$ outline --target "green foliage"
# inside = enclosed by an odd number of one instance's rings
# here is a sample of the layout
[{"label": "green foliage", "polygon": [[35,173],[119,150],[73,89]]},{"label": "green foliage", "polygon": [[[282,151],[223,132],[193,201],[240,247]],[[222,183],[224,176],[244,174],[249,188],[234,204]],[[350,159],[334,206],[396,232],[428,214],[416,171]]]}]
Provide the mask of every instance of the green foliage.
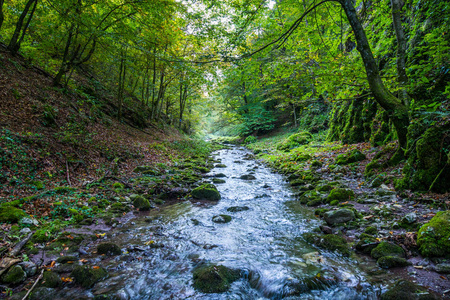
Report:
[{"label": "green foliage", "polygon": [[245,138],[244,143],[245,144],[249,144],[253,143],[257,141],[257,138],[254,136],[249,136]]},{"label": "green foliage", "polygon": [[434,216],[429,223],[427,223],[421,227],[418,233],[417,243],[420,251],[422,255],[429,257],[439,257],[448,256],[450,252],[450,211],[441,211]]}]

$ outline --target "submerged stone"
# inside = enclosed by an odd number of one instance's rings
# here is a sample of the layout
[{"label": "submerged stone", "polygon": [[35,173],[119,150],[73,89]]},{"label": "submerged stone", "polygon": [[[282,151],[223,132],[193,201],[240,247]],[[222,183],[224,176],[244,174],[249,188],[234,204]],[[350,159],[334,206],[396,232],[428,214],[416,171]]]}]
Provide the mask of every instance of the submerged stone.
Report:
[{"label": "submerged stone", "polygon": [[246,174],[239,177],[239,178],[243,180],[253,180],[257,178],[253,175],[249,174]]},{"label": "submerged stone", "polygon": [[240,278],[240,271],[236,270],[220,265],[207,265],[197,268],[193,273],[193,278],[194,282],[193,285],[195,289],[205,293],[221,293],[225,292],[230,288],[230,284]]},{"label": "submerged stone", "polygon": [[227,211],[230,212],[239,212],[249,210],[250,208],[246,206],[235,206],[227,208]]},{"label": "submerged stone", "polygon": [[333,234],[327,234],[323,235],[311,233],[305,233],[303,236],[307,242],[311,243],[321,248],[332,251],[336,251],[347,257],[350,256],[350,249],[348,245],[346,240],[341,236]]}]

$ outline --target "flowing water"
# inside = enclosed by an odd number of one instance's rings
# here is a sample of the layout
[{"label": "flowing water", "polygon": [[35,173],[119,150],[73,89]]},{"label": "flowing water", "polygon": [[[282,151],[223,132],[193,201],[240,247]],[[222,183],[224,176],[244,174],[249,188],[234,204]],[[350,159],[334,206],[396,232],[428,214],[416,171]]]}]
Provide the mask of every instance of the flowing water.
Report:
[{"label": "flowing water", "polygon": [[[108,267],[111,277],[95,286],[91,293],[98,294],[113,293],[123,299],[376,299],[380,289],[369,284],[357,261],[324,251],[317,253],[317,249],[303,240],[302,234],[311,231],[319,225],[319,221],[315,219],[310,211],[294,200],[293,192],[283,177],[251,159],[244,159],[250,153],[242,148],[215,151],[215,157],[228,167],[213,169],[209,175],[220,173],[226,174],[226,183],[216,185],[223,198],[216,203],[194,202],[187,201],[168,206],[153,214],[156,218],[150,223],[139,217],[133,226],[124,227],[112,238],[119,244],[130,249],[128,254],[100,262]],[[203,262],[209,262],[243,270],[245,276],[232,284],[228,292],[221,294],[205,294],[192,289],[192,273],[196,265]],[[311,286],[299,290],[299,286],[305,287],[305,283],[318,273],[329,274],[338,279],[337,283]],[[212,217],[220,214],[232,215],[232,221],[225,224],[212,223]],[[233,206],[248,206],[249,210],[229,213],[226,209]],[[252,174],[257,178],[253,180],[238,179],[243,174]]]}]

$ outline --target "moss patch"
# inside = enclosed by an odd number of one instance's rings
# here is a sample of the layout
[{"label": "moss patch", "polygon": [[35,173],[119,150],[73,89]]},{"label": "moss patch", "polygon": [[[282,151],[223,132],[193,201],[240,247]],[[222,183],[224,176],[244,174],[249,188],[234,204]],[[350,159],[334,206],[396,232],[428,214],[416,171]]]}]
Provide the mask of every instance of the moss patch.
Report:
[{"label": "moss patch", "polygon": [[17,223],[17,222],[24,217],[28,217],[28,216],[25,212],[20,209],[16,208],[12,206],[5,205],[1,205],[3,206],[0,206],[0,223],[4,223],[8,222],[13,223]]},{"label": "moss patch", "polygon": [[336,188],[332,190],[331,189],[330,193],[327,198],[327,201],[330,202],[334,200],[343,201],[353,200],[355,197],[355,193],[350,189],[340,188]]},{"label": "moss patch", "polygon": [[220,194],[217,189],[213,184],[204,184],[192,190],[191,194],[193,198],[205,200],[216,201],[220,200],[221,198]]},{"label": "moss patch", "polygon": [[120,247],[113,243],[107,242],[108,243],[103,243],[98,245],[97,248],[97,252],[98,254],[111,255],[118,255],[122,254]]},{"label": "moss patch", "polygon": [[133,206],[138,209],[144,211],[150,210],[151,208],[151,206],[149,200],[148,200],[142,196],[136,196],[133,201]]},{"label": "moss patch", "polygon": [[377,260],[377,264],[382,268],[388,269],[391,268],[400,267],[404,267],[410,265],[410,263],[405,259],[400,257],[394,256],[383,256]]},{"label": "moss patch", "polygon": [[366,158],[364,154],[360,151],[359,152],[358,148],[347,153],[338,155],[336,158],[335,163],[339,165],[344,165],[360,161],[364,160]]},{"label": "moss patch", "polygon": [[107,277],[107,273],[105,269],[101,268],[95,268],[95,269],[89,266],[79,266],[75,268],[71,274],[71,277],[74,277],[75,281],[83,287],[88,288],[92,287],[95,283]]},{"label": "moss patch", "polygon": [[371,251],[371,256],[376,259],[386,256],[388,256],[405,257],[405,252],[400,246],[387,242],[381,242],[378,246]]},{"label": "moss patch", "polygon": [[2,281],[5,283],[10,284],[14,284],[12,285],[18,284],[22,282],[26,279],[26,274],[23,269],[19,266],[18,267],[17,265],[10,268],[4,276],[3,274]]}]

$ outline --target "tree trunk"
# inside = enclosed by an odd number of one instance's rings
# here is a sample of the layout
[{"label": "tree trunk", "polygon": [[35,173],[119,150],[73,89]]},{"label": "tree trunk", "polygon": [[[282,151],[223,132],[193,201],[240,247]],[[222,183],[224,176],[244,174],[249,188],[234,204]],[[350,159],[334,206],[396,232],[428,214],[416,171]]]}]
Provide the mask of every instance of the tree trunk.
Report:
[{"label": "tree trunk", "polygon": [[[16,27],[7,49],[14,55],[17,53],[20,48],[20,43],[23,39],[24,36],[33,16],[38,0],[29,0],[26,4],[24,9],[21,14],[17,23],[16,22]],[[29,12],[31,7],[34,3],[34,6],[24,27],[24,23],[25,19]]]},{"label": "tree trunk", "polygon": [[118,84],[118,120],[120,121],[122,120],[122,116],[124,96],[124,92],[126,77],[125,53],[122,50],[121,56],[119,73]]},{"label": "tree trunk", "polygon": [[4,0],[0,0],[0,31],[4,20],[4,16],[3,9]]},{"label": "tree trunk", "polygon": [[409,97],[406,90],[406,86],[408,83],[408,77],[406,71],[406,41],[404,32],[402,24],[402,9],[405,3],[401,0],[391,0],[393,24],[396,36],[397,42],[397,71],[398,81],[400,86],[399,95],[400,100],[407,106],[409,106]]},{"label": "tree trunk", "polygon": [[353,4],[353,0],[339,0],[344,10],[355,35],[357,43],[357,48],[363,60],[370,89],[373,94],[375,99],[380,106],[386,110],[395,127],[397,134],[399,143],[399,147],[395,156],[395,161],[405,156],[401,148],[406,149],[407,139],[407,128],[409,124],[408,109],[402,102],[402,101],[390,93],[384,85],[379,74],[378,66],[374,58],[363,28],[359,20]]}]

